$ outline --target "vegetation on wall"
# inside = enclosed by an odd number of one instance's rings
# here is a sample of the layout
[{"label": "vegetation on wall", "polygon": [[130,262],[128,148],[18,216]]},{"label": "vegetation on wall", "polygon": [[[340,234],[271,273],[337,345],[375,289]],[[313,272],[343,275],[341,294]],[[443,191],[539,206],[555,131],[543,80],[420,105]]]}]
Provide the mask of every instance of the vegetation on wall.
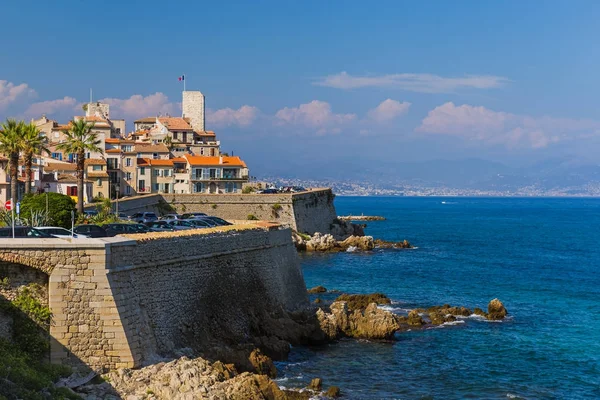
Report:
[{"label": "vegetation on wall", "polygon": [[[58,193],[45,193],[41,194],[31,194],[25,195],[21,201],[21,219],[25,221],[33,222],[32,217],[41,213],[48,219],[42,223],[59,226],[70,229],[71,225],[71,212],[75,210],[76,203],[71,197]],[[46,215],[46,204],[48,204],[48,214]]]},{"label": "vegetation on wall", "polygon": [[163,215],[176,212],[176,208],[172,205],[168,203],[163,199],[159,199],[157,204],[157,208],[160,214]]},{"label": "vegetation on wall", "polygon": [[247,219],[248,220],[258,220],[258,218],[253,214],[248,214]]},{"label": "vegetation on wall", "polygon": [[255,192],[255,187],[251,186],[247,186],[243,188],[242,191],[243,194],[249,194]]}]

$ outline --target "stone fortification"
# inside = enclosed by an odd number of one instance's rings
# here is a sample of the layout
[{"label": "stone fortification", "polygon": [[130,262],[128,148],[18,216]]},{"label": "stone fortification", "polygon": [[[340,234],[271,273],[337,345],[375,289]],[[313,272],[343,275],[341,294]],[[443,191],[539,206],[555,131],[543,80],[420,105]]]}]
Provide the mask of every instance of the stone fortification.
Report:
[{"label": "stone fortification", "polygon": [[203,212],[230,220],[246,220],[250,215],[260,220],[273,221],[303,233],[314,234],[315,232],[330,233],[332,224],[336,218],[336,213],[334,205],[334,195],[331,190],[326,188],[297,193],[265,194],[163,194],[139,196],[119,201],[119,210],[128,214],[144,211],[164,212],[164,205],[171,205],[178,213],[189,212]]},{"label": "stone fortification", "polygon": [[19,264],[49,274],[49,305],[53,315],[51,361],[79,366],[83,363],[97,369],[108,369],[138,366],[156,356],[168,356],[176,348],[191,347],[200,351],[211,345],[220,332],[225,339],[242,341],[252,329],[250,317],[259,313],[296,310],[307,305],[306,290],[295,250],[291,242],[289,230],[256,229],[203,234],[195,230],[186,235],[164,233],[151,238],[135,235],[128,238],[84,239],[71,240],[53,239],[0,240],[0,264]]}]

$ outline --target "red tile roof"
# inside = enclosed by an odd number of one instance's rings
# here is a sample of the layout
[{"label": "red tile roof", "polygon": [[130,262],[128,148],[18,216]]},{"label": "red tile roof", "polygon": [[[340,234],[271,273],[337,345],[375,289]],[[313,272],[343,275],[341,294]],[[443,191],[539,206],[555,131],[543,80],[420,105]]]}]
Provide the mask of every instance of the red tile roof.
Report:
[{"label": "red tile roof", "polygon": [[[220,166],[218,165],[227,166],[236,166],[246,168],[245,162],[236,156],[231,157],[231,156],[216,157],[206,156],[198,156],[186,155],[184,156],[191,165],[196,166],[206,166],[204,165],[213,166]],[[220,161],[221,157],[223,159],[221,163]]]},{"label": "red tile roof", "polygon": [[159,118],[160,123],[162,124],[170,130],[182,131],[184,130],[189,131],[193,131],[193,130],[189,123],[183,118],[168,117],[170,118]]}]

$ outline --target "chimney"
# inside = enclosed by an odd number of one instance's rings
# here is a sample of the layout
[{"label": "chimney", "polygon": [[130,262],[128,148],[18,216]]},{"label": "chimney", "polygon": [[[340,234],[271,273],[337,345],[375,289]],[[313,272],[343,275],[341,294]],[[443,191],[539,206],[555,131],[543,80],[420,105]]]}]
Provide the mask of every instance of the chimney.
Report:
[{"label": "chimney", "polygon": [[223,164],[223,156],[219,156],[219,164]]}]

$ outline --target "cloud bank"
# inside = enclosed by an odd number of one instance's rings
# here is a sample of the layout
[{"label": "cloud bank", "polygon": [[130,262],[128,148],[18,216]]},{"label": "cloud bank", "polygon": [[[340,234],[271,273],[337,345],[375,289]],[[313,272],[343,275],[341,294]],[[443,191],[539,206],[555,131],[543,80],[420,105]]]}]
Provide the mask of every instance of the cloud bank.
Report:
[{"label": "cloud bank", "polygon": [[406,73],[366,76],[353,76],[342,70],[342,73],[326,76],[312,83],[315,85],[343,89],[351,89],[372,87],[381,88],[399,89],[408,91],[424,93],[450,93],[460,89],[470,88],[475,89],[489,89],[501,87],[511,81],[507,78],[498,76],[486,75],[467,75],[463,77],[443,77],[438,75],[422,73]]},{"label": "cloud bank", "polygon": [[19,101],[20,100],[34,97],[38,94],[26,84],[24,83],[17,85],[11,82],[4,80],[0,80],[0,111],[6,108],[10,105]]}]

